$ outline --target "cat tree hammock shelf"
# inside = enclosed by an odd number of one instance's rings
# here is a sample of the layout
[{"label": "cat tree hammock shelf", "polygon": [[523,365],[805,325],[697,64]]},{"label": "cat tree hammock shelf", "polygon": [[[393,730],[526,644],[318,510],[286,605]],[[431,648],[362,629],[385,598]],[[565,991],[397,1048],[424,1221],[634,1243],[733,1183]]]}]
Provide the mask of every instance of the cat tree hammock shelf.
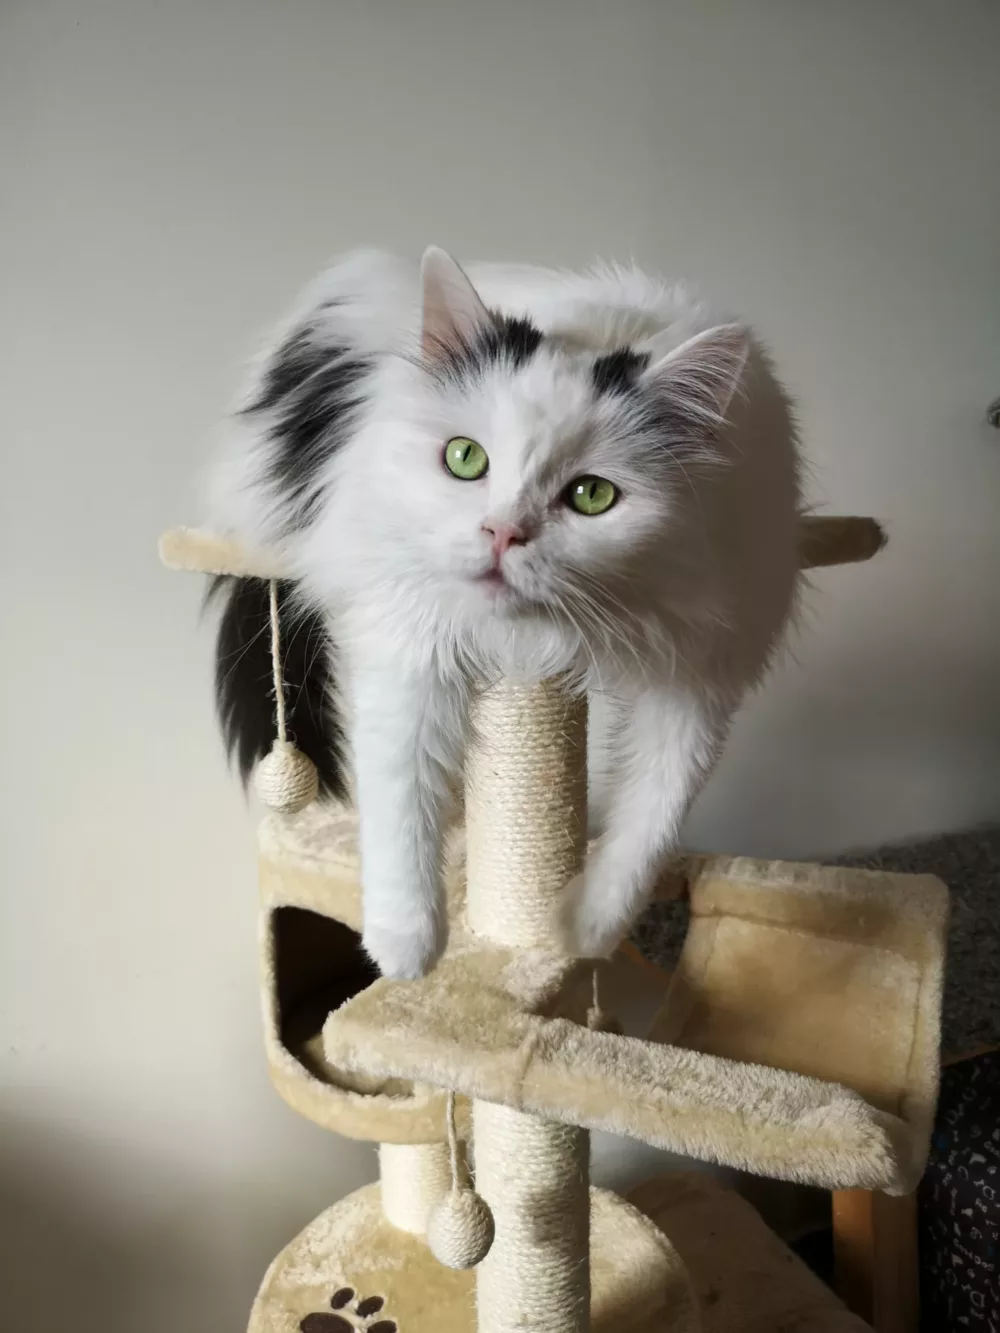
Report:
[{"label": "cat tree hammock shelf", "polygon": [[[935,1103],[947,892],[936,879],[721,857],[685,857],[662,878],[661,894],[688,896],[691,922],[679,963],[668,977],[625,946],[601,968],[609,995],[621,981],[648,998],[640,1031],[611,1031],[594,1003],[594,963],[562,956],[552,930],[554,904],[585,852],[585,707],[551,682],[529,689],[501,684],[480,696],[477,741],[467,757],[466,825],[453,836],[446,867],[452,939],[434,973],[415,983],[378,978],[360,947],[361,908],[354,816],[317,801],[295,815],[266,814],[260,829],[261,965],[267,1058],[274,1086],[293,1108],[327,1129],[379,1143],[380,1181],[335,1204],[307,1227],[271,1264],[254,1304],[249,1333],[581,1333],[585,1330],[733,1333],[778,1329],[859,1330],[867,1326],[793,1258],[745,1202],[706,1176],[676,1175],[642,1185],[630,1201],[588,1186],[589,1129],[604,1129],[698,1159],[834,1191],[836,1200],[908,1195],[922,1173]],[[457,1094],[457,1136],[474,1144],[476,1189],[491,1207],[496,1230],[490,1250],[474,1270],[456,1271],[437,1262],[426,1241],[429,1220],[452,1186],[445,1111],[448,1093]],[[897,1267],[887,1277],[853,1232],[844,1235],[840,1253],[854,1305],[886,1333],[912,1327],[912,1310]],[[283,575],[277,558],[183,528],[161,539],[161,558],[171,568],[272,578]],[[882,546],[882,531],[872,520],[807,518],[801,531],[803,567],[866,560]]]}]

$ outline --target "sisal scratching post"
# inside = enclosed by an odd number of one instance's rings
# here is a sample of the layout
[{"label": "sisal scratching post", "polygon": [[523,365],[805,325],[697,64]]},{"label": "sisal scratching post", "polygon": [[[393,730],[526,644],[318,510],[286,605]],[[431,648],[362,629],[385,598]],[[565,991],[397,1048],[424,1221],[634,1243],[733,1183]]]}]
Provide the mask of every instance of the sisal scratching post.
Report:
[{"label": "sisal scratching post", "polygon": [[396,1144],[387,1142],[379,1145],[380,1182],[382,1205],[385,1217],[395,1228],[419,1235],[425,1234],[431,1212],[448,1192],[451,1180],[448,1144],[439,1142],[420,1144]]},{"label": "sisal scratching post", "polygon": [[[472,931],[500,945],[556,952],[556,904],[567,882],[582,869],[586,838],[586,704],[551,681],[531,688],[504,683],[488,691],[479,702],[467,766],[467,921]],[[492,1209],[496,1232],[492,1248],[477,1270],[479,1333],[580,1333],[588,1328],[590,1308],[589,1235],[589,1134],[578,1127],[552,1123],[507,1107],[476,1101],[473,1110],[477,1188]]]}]

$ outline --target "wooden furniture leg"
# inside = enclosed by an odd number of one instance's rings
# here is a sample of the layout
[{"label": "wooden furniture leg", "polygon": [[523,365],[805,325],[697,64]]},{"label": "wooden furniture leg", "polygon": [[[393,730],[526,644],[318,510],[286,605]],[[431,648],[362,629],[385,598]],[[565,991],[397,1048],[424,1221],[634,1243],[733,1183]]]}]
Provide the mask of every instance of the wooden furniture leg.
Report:
[{"label": "wooden furniture leg", "polygon": [[918,1277],[916,1193],[900,1197],[859,1189],[832,1192],[832,1214],[835,1286],[839,1296],[853,1313],[870,1323],[877,1333],[916,1333],[918,1327],[919,1281]]}]

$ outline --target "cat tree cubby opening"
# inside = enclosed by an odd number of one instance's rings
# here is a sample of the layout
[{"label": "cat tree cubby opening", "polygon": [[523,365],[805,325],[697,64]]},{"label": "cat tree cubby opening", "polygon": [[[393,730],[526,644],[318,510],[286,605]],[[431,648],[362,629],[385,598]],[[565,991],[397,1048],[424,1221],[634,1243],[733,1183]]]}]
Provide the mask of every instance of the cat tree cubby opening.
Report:
[{"label": "cat tree cubby opening", "polygon": [[324,1058],[321,1034],[326,1017],[375,981],[379,974],[362,948],[360,935],[343,923],[301,907],[287,906],[274,908],[269,917],[270,943],[274,961],[275,996],[280,1044],[317,1080],[354,1091],[397,1095],[408,1091],[410,1086],[398,1080],[369,1080],[346,1076]]},{"label": "cat tree cubby opening", "polygon": [[265,1046],[272,1083],[289,1105],[321,1126],[354,1138],[395,1143],[435,1143],[444,1139],[444,1093],[408,1079],[373,1077],[347,1071],[324,1055],[321,1027],[328,1016],[376,983],[379,974],[360,945],[361,921],[354,822],[349,813],[336,806],[316,802],[294,816],[266,815],[258,831],[260,900],[259,946]]}]

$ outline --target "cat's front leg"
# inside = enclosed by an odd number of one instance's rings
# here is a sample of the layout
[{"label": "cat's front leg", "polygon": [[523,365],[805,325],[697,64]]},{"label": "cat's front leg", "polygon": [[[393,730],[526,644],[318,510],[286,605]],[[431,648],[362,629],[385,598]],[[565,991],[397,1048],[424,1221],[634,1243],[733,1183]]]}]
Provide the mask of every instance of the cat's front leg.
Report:
[{"label": "cat's front leg", "polygon": [[675,850],[681,823],[716,760],[726,723],[725,711],[692,693],[671,688],[645,690],[631,702],[613,740],[607,777],[611,787],[603,836],[588,861],[583,875],[569,888],[562,910],[563,939],[567,950],[582,957],[604,957],[612,953],[648,903],[665,860]]},{"label": "cat's front leg", "polygon": [[384,976],[400,979],[420,977],[432,968],[447,943],[447,912],[442,880],[443,831],[449,804],[449,772],[461,741],[461,691],[451,689],[444,700],[442,682],[430,668],[395,668],[365,662],[357,664],[353,692],[353,750],[363,896],[363,944]]}]

